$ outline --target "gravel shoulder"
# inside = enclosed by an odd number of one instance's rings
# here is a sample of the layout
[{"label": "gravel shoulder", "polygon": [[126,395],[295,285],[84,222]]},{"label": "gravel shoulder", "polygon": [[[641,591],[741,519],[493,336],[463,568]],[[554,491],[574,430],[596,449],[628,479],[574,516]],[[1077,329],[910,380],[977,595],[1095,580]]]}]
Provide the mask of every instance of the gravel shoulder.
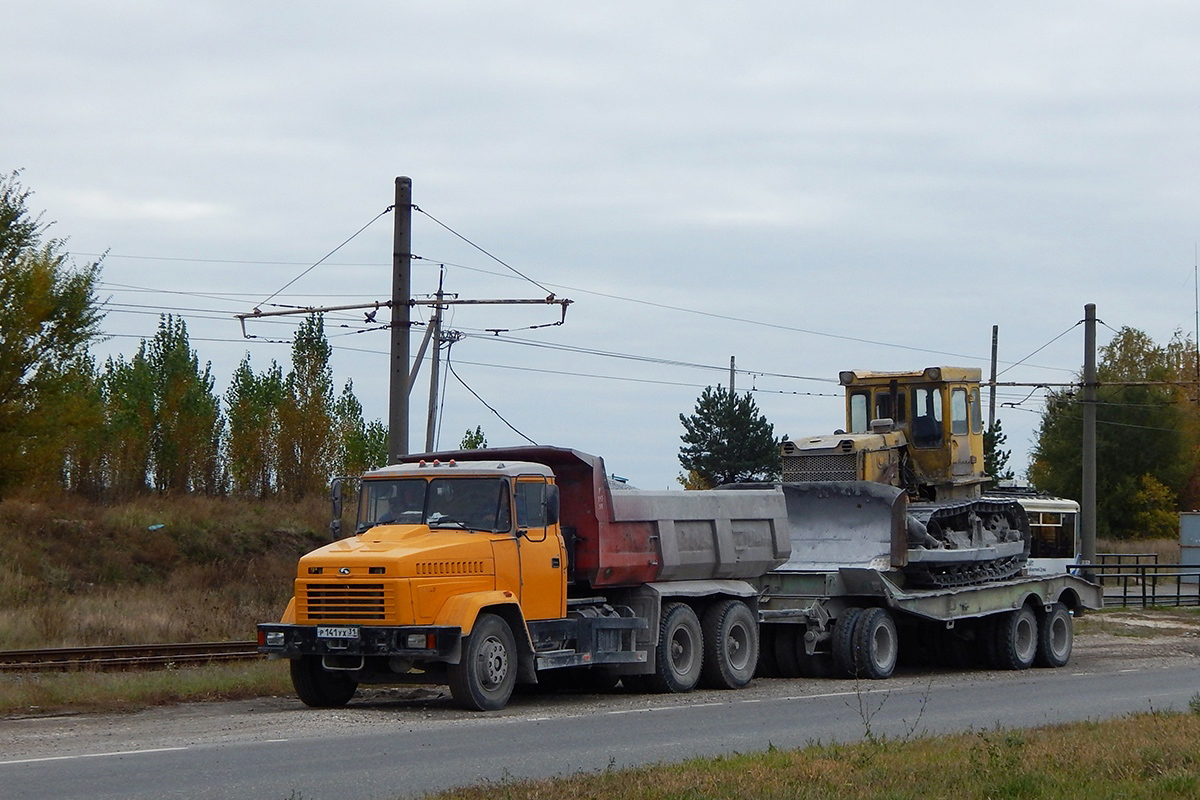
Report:
[{"label": "gravel shoulder", "polygon": [[[366,688],[347,708],[331,710],[307,709],[295,697],[265,697],[247,701],[194,703],[149,709],[127,714],[89,714],[0,718],[0,761],[65,757],[84,754],[117,753],[179,747],[370,733],[462,725],[502,725],[510,721],[589,715],[598,711],[726,702],[729,692],[698,691],[683,695],[648,695],[617,692],[606,694],[519,694],[505,710],[484,715],[455,709],[444,688]],[[1079,621],[1072,660],[1064,669],[1076,673],[1108,673],[1135,670],[1145,671],[1200,664],[1200,611],[1094,613]],[[936,691],[937,687],[987,681],[1035,682],[1044,672],[1036,669],[1022,672],[915,670],[899,672],[888,682],[868,687]],[[765,699],[855,692],[855,682],[838,680],[762,679],[738,693],[739,699]]]}]

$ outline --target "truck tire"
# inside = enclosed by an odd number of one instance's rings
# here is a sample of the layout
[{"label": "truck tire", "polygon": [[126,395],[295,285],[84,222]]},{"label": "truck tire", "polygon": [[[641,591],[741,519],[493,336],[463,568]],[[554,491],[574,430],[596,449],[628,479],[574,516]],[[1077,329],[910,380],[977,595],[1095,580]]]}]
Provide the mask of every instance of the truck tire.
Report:
[{"label": "truck tire", "polygon": [[1041,667],[1059,668],[1068,663],[1073,649],[1073,620],[1067,607],[1062,602],[1055,602],[1041,620],[1039,624],[1037,654],[1034,662]]},{"label": "truck tire", "polygon": [[305,655],[290,661],[290,670],[292,682],[298,697],[307,706],[318,708],[333,708],[345,706],[356,692],[358,683],[344,673],[325,670],[321,665],[321,655]]},{"label": "truck tire", "polygon": [[874,680],[886,679],[892,675],[896,666],[899,648],[897,628],[889,612],[883,608],[874,607],[865,610],[860,614],[854,626],[853,636],[854,672],[855,677],[868,678]]},{"label": "truck tire", "polygon": [[682,693],[690,691],[696,686],[700,678],[704,652],[703,635],[699,619],[692,608],[686,604],[677,602],[665,605],[662,610],[656,657],[655,671],[648,682],[651,690],[660,693]]},{"label": "truck tire", "polygon": [[1023,670],[1033,665],[1038,649],[1039,636],[1037,619],[1030,607],[1024,606],[1017,610],[996,616],[992,626],[992,639],[995,664],[999,669],[1016,670]]},{"label": "truck tire", "polygon": [[501,617],[488,613],[481,613],[477,619],[471,634],[467,637],[460,662],[449,666],[449,681],[452,697],[460,706],[469,710],[488,711],[502,709],[510,699],[516,681],[518,656],[514,637],[507,623]]},{"label": "truck tire", "polygon": [[703,643],[704,647],[701,678],[707,687],[723,689],[738,689],[747,685],[753,677],[758,661],[760,647],[758,626],[756,616],[742,600],[726,599],[712,604],[705,610],[702,622]]},{"label": "truck tire", "polygon": [[857,622],[863,612],[860,608],[850,607],[843,610],[835,622],[832,635],[831,647],[836,673],[845,677],[854,677],[857,669],[855,664],[856,658],[854,650],[854,633]]}]

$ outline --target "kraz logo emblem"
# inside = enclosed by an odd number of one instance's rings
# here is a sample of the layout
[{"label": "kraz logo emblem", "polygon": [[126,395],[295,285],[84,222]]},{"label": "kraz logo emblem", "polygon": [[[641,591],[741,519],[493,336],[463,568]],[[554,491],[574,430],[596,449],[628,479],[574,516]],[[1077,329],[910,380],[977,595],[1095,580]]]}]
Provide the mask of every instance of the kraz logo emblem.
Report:
[{"label": "kraz logo emblem", "polygon": [[343,567],[338,570],[339,574],[344,575],[348,575],[351,573],[351,569],[348,567]]}]

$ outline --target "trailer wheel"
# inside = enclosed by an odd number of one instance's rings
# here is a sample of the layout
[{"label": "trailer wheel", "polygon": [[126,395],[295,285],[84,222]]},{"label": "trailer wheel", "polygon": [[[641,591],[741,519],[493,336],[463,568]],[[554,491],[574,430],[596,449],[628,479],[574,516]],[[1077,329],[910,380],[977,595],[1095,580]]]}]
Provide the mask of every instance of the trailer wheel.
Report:
[{"label": "trailer wheel", "polygon": [[321,666],[321,657],[317,655],[306,655],[290,661],[290,670],[292,682],[298,697],[307,706],[318,708],[331,708],[345,706],[356,692],[358,683],[344,673],[328,671]]},{"label": "trailer wheel", "polygon": [[874,607],[863,611],[854,625],[852,641],[854,676],[877,680],[889,678],[895,670],[898,654],[898,633],[894,622],[889,612],[883,608]]},{"label": "trailer wheel", "polygon": [[486,711],[502,709],[510,698],[516,681],[517,659],[515,639],[508,625],[502,618],[490,613],[479,614],[474,627],[465,644],[460,662],[449,666],[449,684],[453,698],[461,706],[469,710]]},{"label": "trailer wheel", "polygon": [[757,665],[760,646],[758,625],[755,615],[742,600],[727,599],[714,603],[705,610],[702,623],[703,642],[704,648],[701,677],[705,685],[713,688],[736,689],[746,686],[752,680]]},{"label": "trailer wheel", "polygon": [[1056,668],[1061,667],[1068,663],[1073,649],[1073,620],[1067,607],[1062,602],[1055,602],[1039,623],[1038,644],[1035,662],[1038,666]]},{"label": "trailer wheel", "polygon": [[851,607],[845,609],[839,616],[834,624],[831,646],[836,672],[844,677],[853,677],[856,673],[854,645],[854,634],[856,625],[864,609]]},{"label": "trailer wheel", "polygon": [[996,617],[992,630],[992,636],[996,666],[1002,669],[1013,670],[1021,670],[1030,667],[1034,662],[1038,649],[1039,636],[1037,619],[1033,612],[1026,606]]},{"label": "trailer wheel", "polygon": [[671,603],[663,607],[658,641],[656,671],[650,678],[649,685],[652,690],[661,693],[681,693],[691,691],[699,681],[704,652],[703,637],[700,621],[691,607],[684,603]]}]

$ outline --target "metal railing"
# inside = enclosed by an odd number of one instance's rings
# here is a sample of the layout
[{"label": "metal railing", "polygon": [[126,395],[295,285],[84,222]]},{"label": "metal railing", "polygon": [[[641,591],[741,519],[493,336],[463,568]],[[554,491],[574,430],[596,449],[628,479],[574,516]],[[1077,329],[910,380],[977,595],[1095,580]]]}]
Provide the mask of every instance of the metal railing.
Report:
[{"label": "metal railing", "polygon": [[1104,602],[1106,607],[1200,606],[1200,566],[1164,563],[1154,553],[1109,553],[1096,555],[1098,563],[1075,569],[1081,573],[1088,574],[1104,588]]}]

